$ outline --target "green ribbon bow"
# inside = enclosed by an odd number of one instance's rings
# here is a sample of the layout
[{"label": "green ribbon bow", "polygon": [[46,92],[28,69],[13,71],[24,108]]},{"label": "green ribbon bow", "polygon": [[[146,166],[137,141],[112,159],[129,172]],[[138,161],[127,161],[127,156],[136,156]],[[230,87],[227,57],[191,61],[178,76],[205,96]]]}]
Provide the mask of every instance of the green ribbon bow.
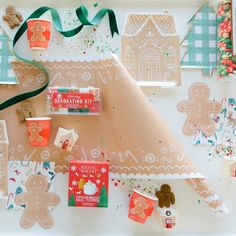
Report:
[{"label": "green ribbon bow", "polygon": [[115,14],[113,10],[104,8],[98,11],[97,13],[91,21],[88,20],[88,11],[86,7],[82,6],[76,9],[76,14],[81,23],[81,25],[71,30],[65,31],[63,30],[60,17],[56,9],[44,6],[39,8],[30,15],[19,28],[13,40],[13,50],[17,58],[25,62],[30,64],[35,65],[41,69],[46,74],[47,80],[43,86],[38,89],[34,90],[30,92],[23,93],[9,99],[0,104],[0,111],[17,103],[40,94],[42,92],[46,89],[49,83],[49,75],[46,69],[39,63],[25,59],[18,55],[15,50],[15,46],[17,42],[21,37],[27,29],[27,20],[35,18],[38,18],[46,12],[50,11],[52,18],[54,26],[59,33],[66,37],[70,37],[74,36],[80,32],[85,25],[98,26],[101,21],[107,13],[109,18],[109,23],[112,36],[113,37],[115,33],[119,34]]}]

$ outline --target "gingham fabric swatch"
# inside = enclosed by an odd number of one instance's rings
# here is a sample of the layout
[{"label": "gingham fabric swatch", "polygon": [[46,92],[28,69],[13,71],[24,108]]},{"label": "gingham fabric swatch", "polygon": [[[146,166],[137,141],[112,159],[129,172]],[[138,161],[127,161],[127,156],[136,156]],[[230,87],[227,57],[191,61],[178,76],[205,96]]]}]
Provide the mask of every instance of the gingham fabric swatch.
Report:
[{"label": "gingham fabric swatch", "polygon": [[187,50],[181,62],[181,68],[202,68],[204,74],[208,75],[212,75],[212,69],[217,67],[217,27],[216,14],[207,3],[199,9],[197,13],[193,16],[189,22],[191,28],[189,32],[186,36],[182,43],[182,46],[187,45]]},{"label": "gingham fabric swatch", "polygon": [[15,75],[13,68],[12,70],[11,62],[15,60],[14,54],[13,53],[9,48],[10,44],[10,40],[1,27],[0,28],[0,84],[17,84],[18,82]]}]

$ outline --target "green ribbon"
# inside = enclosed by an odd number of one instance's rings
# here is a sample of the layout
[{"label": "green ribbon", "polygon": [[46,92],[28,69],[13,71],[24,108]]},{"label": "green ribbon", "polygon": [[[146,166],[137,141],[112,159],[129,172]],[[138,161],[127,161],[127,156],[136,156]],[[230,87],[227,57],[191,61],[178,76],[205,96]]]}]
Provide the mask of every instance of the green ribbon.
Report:
[{"label": "green ribbon", "polygon": [[38,95],[46,89],[49,83],[49,75],[45,67],[39,63],[25,59],[18,55],[15,50],[15,46],[17,42],[28,28],[27,24],[27,20],[34,18],[38,18],[44,14],[45,12],[50,11],[52,18],[53,24],[56,30],[64,36],[66,37],[70,37],[74,36],[80,32],[85,25],[96,26],[98,25],[107,13],[109,18],[109,23],[112,36],[113,37],[115,33],[119,34],[116,19],[115,13],[110,9],[106,9],[106,8],[99,10],[91,21],[88,20],[88,11],[86,7],[82,6],[76,9],[76,14],[81,23],[81,25],[71,30],[65,31],[63,30],[60,17],[56,9],[44,6],[39,8],[30,15],[20,27],[14,37],[13,42],[13,50],[17,58],[21,59],[20,60],[38,67],[46,74],[47,80],[43,86],[38,89],[34,90],[30,92],[23,93],[9,99],[0,104],[0,111],[17,103],[35,96]]}]

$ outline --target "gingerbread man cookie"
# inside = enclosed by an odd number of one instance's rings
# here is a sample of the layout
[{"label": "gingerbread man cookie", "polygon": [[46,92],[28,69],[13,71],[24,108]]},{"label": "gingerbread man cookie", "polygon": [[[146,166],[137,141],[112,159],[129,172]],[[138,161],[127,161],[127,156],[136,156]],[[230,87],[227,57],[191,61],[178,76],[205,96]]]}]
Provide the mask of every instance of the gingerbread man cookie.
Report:
[{"label": "gingerbread man cookie", "polygon": [[36,174],[29,177],[26,183],[26,187],[29,192],[19,194],[15,197],[15,201],[17,205],[25,205],[26,207],[22,216],[20,222],[21,227],[25,228],[29,228],[33,226],[37,222],[44,228],[51,228],[53,225],[53,219],[49,213],[48,206],[51,205],[57,205],[60,203],[60,199],[58,195],[53,193],[47,193],[48,187],[48,183],[46,177],[40,174]]},{"label": "gingerbread man cookie", "polygon": [[25,122],[26,118],[30,118],[35,117],[35,111],[33,107],[31,102],[27,100],[23,101],[20,105],[21,106],[17,108],[16,111],[20,122]]},{"label": "gingerbread man cookie", "polygon": [[139,217],[144,218],[145,216],[144,210],[148,208],[148,206],[146,202],[145,198],[141,197],[139,198],[134,200],[134,204],[135,204],[134,208],[131,209],[131,213],[133,214],[137,214]]},{"label": "gingerbread man cookie", "polygon": [[14,6],[8,6],[6,9],[6,15],[3,16],[3,20],[7,22],[8,22],[9,25],[11,29],[13,29],[17,26],[19,26],[21,21],[23,21],[23,19],[22,15],[18,12],[16,10]]},{"label": "gingerbread man cookie", "polygon": [[187,119],[184,125],[183,133],[187,135],[193,135],[197,130],[201,130],[205,135],[213,135],[215,131],[215,125],[211,117],[212,114],[215,114],[221,111],[221,105],[220,103],[209,100],[210,91],[207,85],[199,82],[200,83],[195,83],[190,87],[189,92],[189,100],[182,101],[176,106],[180,112],[184,112],[188,114]]},{"label": "gingerbread man cookie", "polygon": [[30,28],[30,31],[34,34],[31,36],[31,40],[34,41],[38,40],[40,41],[44,41],[47,39],[43,36],[43,32],[47,31],[46,30],[46,27],[42,26],[41,22],[37,21],[38,22],[35,22],[34,26]]},{"label": "gingerbread man cookie", "polygon": [[171,205],[172,203],[174,206],[175,202],[175,197],[171,190],[171,187],[169,185],[165,184],[161,186],[161,190],[160,191],[156,191],[156,197],[158,198],[159,202],[159,207],[161,208],[165,207],[169,208]]},{"label": "gingerbread man cookie", "polygon": [[39,142],[43,140],[43,137],[38,133],[42,131],[42,127],[40,127],[37,123],[33,122],[31,123],[30,124],[30,125],[28,129],[29,131],[29,136],[30,142],[35,141],[33,140],[38,141],[39,141]]}]

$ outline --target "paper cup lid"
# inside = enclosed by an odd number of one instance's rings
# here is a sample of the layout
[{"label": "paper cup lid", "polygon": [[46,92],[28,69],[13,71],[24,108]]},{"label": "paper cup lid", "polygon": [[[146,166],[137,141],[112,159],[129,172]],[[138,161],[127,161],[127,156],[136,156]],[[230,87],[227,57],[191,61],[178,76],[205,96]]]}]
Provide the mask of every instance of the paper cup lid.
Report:
[{"label": "paper cup lid", "polygon": [[35,20],[40,21],[46,21],[51,23],[51,20],[39,18],[30,18],[32,19],[28,19],[27,22],[30,21],[37,21]]},{"label": "paper cup lid", "polygon": [[151,194],[145,192],[141,190],[134,189],[133,192],[135,192],[152,200],[157,201],[158,201],[158,198]]},{"label": "paper cup lid", "polygon": [[45,120],[51,120],[51,117],[34,117],[32,118],[26,118],[26,121],[32,121]]}]

